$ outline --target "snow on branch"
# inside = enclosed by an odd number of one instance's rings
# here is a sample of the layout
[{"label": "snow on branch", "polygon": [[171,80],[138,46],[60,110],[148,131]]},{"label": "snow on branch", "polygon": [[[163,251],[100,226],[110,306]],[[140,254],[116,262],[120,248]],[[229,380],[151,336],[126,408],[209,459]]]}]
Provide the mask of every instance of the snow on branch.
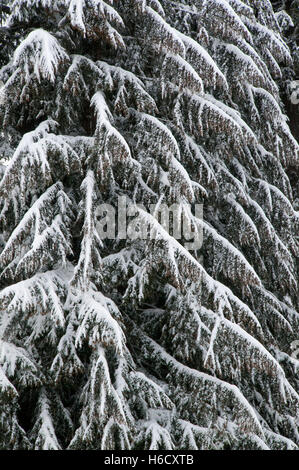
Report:
[{"label": "snow on branch", "polygon": [[107,105],[104,97],[101,92],[97,92],[93,97],[91,101],[92,106],[94,106],[97,117],[97,129],[98,137],[103,143],[103,150],[113,156],[116,160],[131,159],[131,153],[129,147],[127,143],[121,134],[111,125],[112,115]]},{"label": "snow on branch", "polygon": [[76,335],[76,347],[81,345],[85,339],[92,348],[96,348],[99,344],[103,347],[113,347],[118,354],[122,355],[124,347],[124,335],[118,322],[112,315],[113,311],[108,310],[112,307],[117,310],[116,306],[111,303],[113,301],[107,302],[104,296],[100,292],[87,291],[82,298],[80,306],[78,306],[78,314],[79,326]]},{"label": "snow on branch", "polygon": [[[233,37],[234,39],[242,37],[251,44],[252,40],[251,34],[239,16],[230,5],[228,1],[224,0],[206,0],[200,12],[200,18],[204,25],[209,31],[213,35],[221,39],[229,40]],[[210,14],[212,10],[213,14]]]},{"label": "snow on branch", "polygon": [[146,22],[146,26],[147,32],[150,36],[152,44],[154,44],[160,48],[166,50],[175,54],[180,54],[183,58],[185,55],[185,47],[183,42],[180,38],[176,30],[169,25],[159,14],[150,7],[146,6],[145,10]]},{"label": "snow on branch", "polygon": [[287,46],[282,39],[279,34],[258,22],[254,22],[247,18],[245,18],[245,22],[250,30],[254,38],[261,48],[262,54],[264,49],[268,50],[277,62],[284,63],[288,65],[292,64],[292,58],[289,50]]},{"label": "snow on branch", "polygon": [[122,37],[110,23],[110,22],[121,28],[124,26],[122,19],[114,8],[110,5],[102,0],[70,0],[67,15],[61,23],[65,21],[69,21],[71,26],[78,31],[85,37],[96,39],[99,37],[111,44],[115,49],[125,47]]},{"label": "snow on branch", "polygon": [[[154,100],[146,90],[143,81],[130,72],[120,67],[109,66],[109,70],[113,77],[114,85],[118,90],[114,104],[114,108],[117,113],[124,115],[128,115],[128,107],[132,107],[138,111],[152,113],[157,111],[157,107]],[[100,67],[103,63],[98,61],[97,63]]]},{"label": "snow on branch", "polygon": [[[241,252],[230,243],[227,239],[223,237],[212,227],[202,220],[196,219],[196,223],[203,227],[205,243],[210,244],[211,242],[211,247],[213,254],[213,275],[216,276],[220,271],[229,279],[233,279],[241,285],[246,283],[246,286],[253,284],[254,285],[260,285],[261,282],[257,274]],[[257,234],[256,229],[255,232]]]},{"label": "snow on branch", "polygon": [[37,404],[37,411],[36,409],[37,418],[31,432],[35,442],[34,449],[37,450],[61,450],[58,440],[56,436],[54,420],[51,411],[51,402],[48,398],[44,388],[42,388],[40,392]]},{"label": "snow on branch", "polygon": [[180,91],[187,88],[192,92],[201,94],[203,91],[203,84],[201,79],[198,74],[188,62],[178,55],[175,55],[168,53],[165,58],[163,62],[162,69],[162,74],[163,80],[165,84],[169,81],[178,86]]},{"label": "snow on branch", "polygon": [[0,259],[0,265],[2,269],[1,278],[9,276],[14,272],[17,276],[24,277],[31,275],[37,270],[51,265],[57,257],[65,264],[67,255],[72,252],[69,240],[69,234],[66,227],[70,223],[72,215],[72,204],[70,200],[64,192],[61,183],[57,183],[52,186],[34,203],[14,230],[6,244],[5,249],[1,252]]},{"label": "snow on branch", "polygon": [[48,272],[35,275],[31,278],[21,281],[3,289],[0,294],[0,311],[5,310],[6,314],[0,323],[0,331],[1,335],[7,335],[11,327],[12,328],[22,329],[24,317],[31,331],[31,340],[36,341],[42,336],[47,335],[50,343],[55,343],[56,339],[57,329],[64,326],[65,322],[64,313],[61,298],[65,293],[65,283],[62,277],[64,273],[55,271],[48,271]]},{"label": "snow on branch", "polygon": [[104,348],[99,346],[93,353],[91,359],[91,365],[88,376],[88,379],[83,389],[80,397],[83,408],[80,416],[79,425],[69,445],[69,449],[80,448],[85,448],[86,443],[102,450],[115,449],[115,430],[122,441],[123,449],[130,448],[128,436],[128,424],[125,411],[126,405],[121,399],[112,383],[110,372]]},{"label": "snow on branch", "polygon": [[0,364],[5,375],[13,380],[19,387],[34,386],[40,385],[42,376],[38,366],[25,349],[17,346],[10,342],[0,340]]},{"label": "snow on branch", "polygon": [[29,22],[32,17],[32,12],[34,11],[43,9],[50,13],[52,9],[58,10],[65,7],[65,2],[70,0],[16,0],[9,0],[11,7],[10,6],[11,13],[8,19],[8,26],[14,26],[16,23]]},{"label": "snow on branch", "polygon": [[2,219],[11,205],[14,209],[14,217],[17,222],[24,211],[29,196],[35,196],[37,190],[43,188],[45,189],[52,184],[54,178],[58,176],[62,178],[67,174],[81,171],[81,162],[77,154],[64,137],[53,133],[57,129],[58,123],[52,120],[47,120],[38,125],[35,130],[24,135],[16,149],[13,156],[9,162],[2,180],[0,183],[0,194],[6,202],[1,214]]},{"label": "snow on branch", "polygon": [[205,49],[196,41],[190,37],[178,31],[179,38],[180,37],[184,44],[186,49],[186,58],[200,76],[200,77],[204,83],[209,86],[215,87],[216,85],[223,88],[224,90],[228,88],[228,85],[225,77],[221,71],[216,63]]},{"label": "snow on branch", "polygon": [[95,215],[97,197],[96,184],[94,173],[90,170],[88,173],[81,186],[81,190],[83,194],[83,199],[80,205],[79,211],[80,209],[79,218],[83,217],[84,219],[82,231],[83,235],[79,260],[74,272],[72,283],[74,285],[80,286],[83,291],[89,288],[91,280],[95,277],[100,277],[95,272],[100,269],[101,261],[101,257],[99,250],[102,245],[102,241],[100,239],[95,226],[96,224],[96,213]]},{"label": "snow on branch", "polygon": [[144,420],[139,425],[139,432],[137,436],[137,442],[140,446],[141,443],[146,449],[153,450],[157,450],[161,449],[166,450],[170,450],[174,449],[174,444],[170,435],[169,431],[158,423],[153,420],[149,421]]},{"label": "snow on branch", "polygon": [[[214,403],[222,416],[233,422],[242,429],[253,432],[263,439],[263,431],[255,413],[252,407],[241,392],[237,387],[212,376],[188,367],[177,361],[170,355],[166,351],[131,322],[132,326],[132,334],[138,346],[142,340],[142,347],[141,351],[142,357],[146,360],[150,360],[157,371],[163,365],[167,367],[168,373],[167,379],[174,386],[187,387],[189,397],[197,402],[205,400],[209,404]],[[176,402],[175,393],[172,399]]]},{"label": "snow on branch", "polygon": [[60,65],[68,61],[69,57],[65,51],[60,45],[54,36],[42,29],[38,29],[31,32],[23,42],[16,48],[13,58],[13,62],[14,66],[19,68],[19,72],[24,73],[29,81],[29,75],[33,72],[39,82],[43,79],[48,80],[54,83],[56,79],[56,74]]}]

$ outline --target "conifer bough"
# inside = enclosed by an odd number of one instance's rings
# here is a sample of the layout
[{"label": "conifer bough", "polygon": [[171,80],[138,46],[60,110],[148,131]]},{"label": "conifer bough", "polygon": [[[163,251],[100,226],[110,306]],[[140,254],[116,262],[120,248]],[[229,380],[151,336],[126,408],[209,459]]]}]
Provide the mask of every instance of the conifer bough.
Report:
[{"label": "conifer bough", "polygon": [[[0,449],[299,449],[299,362],[293,347],[299,339],[298,261],[299,241],[298,144],[290,132],[281,99],[281,77],[286,68],[292,74],[293,60],[269,0],[122,0],[15,0],[4,4],[7,30],[20,33],[7,41],[9,60],[0,70],[0,323]],[[203,221],[188,213],[190,225],[203,231],[202,250],[187,252],[183,240],[176,241],[153,216],[139,209],[140,215],[156,232],[155,240],[101,239],[97,227],[97,209],[101,203],[115,204],[120,196],[126,197],[128,206],[159,204],[204,204]]]}]

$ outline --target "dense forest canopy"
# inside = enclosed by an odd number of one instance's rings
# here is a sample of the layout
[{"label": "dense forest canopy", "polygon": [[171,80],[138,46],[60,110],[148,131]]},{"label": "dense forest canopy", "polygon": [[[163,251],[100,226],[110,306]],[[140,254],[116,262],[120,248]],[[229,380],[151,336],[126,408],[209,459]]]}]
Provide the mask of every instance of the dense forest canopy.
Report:
[{"label": "dense forest canopy", "polygon": [[[299,206],[297,105],[290,100],[298,77],[298,1],[240,0],[2,0],[0,45],[0,449],[299,449],[299,358],[297,351],[299,336],[298,254],[299,250]],[[120,211],[121,200],[139,232],[145,225],[153,236],[148,239],[125,236],[105,237],[99,229],[105,206]],[[190,250],[186,233],[178,240],[164,227],[159,214],[162,204],[168,208],[175,204],[184,223],[203,239],[201,245]],[[202,217],[195,209],[203,206]]]}]

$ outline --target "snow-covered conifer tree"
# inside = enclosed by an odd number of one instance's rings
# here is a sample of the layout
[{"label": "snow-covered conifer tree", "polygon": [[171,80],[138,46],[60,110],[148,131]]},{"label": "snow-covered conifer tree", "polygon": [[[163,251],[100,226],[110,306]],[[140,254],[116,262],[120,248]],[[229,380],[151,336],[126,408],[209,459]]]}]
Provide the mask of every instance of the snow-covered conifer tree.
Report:
[{"label": "snow-covered conifer tree", "polygon": [[[299,338],[298,259],[299,250],[298,175],[298,144],[289,129],[279,86],[284,69],[293,67],[292,56],[282,36],[282,19],[274,14],[270,0],[121,0],[16,0],[9,2],[10,12],[6,28],[20,33],[12,39],[13,52],[0,71],[0,335],[0,449],[296,449],[299,445],[299,361],[293,348]],[[98,207],[106,203],[117,209],[120,199],[153,236],[147,239],[101,236]],[[158,215],[161,204],[176,204],[194,233],[203,233],[203,246],[190,251],[186,247],[187,235],[179,240],[166,230]],[[203,219],[190,209],[203,203]]]}]

